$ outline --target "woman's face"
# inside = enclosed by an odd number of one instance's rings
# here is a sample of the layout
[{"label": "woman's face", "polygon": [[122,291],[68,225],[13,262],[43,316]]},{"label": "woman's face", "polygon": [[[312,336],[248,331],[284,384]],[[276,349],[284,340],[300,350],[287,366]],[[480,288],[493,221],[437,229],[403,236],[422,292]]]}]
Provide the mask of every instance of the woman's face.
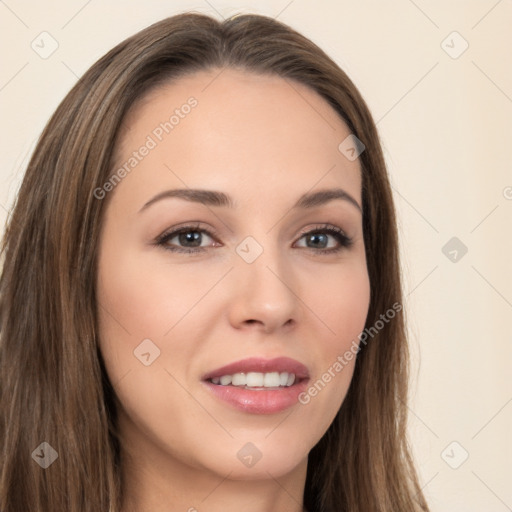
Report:
[{"label": "woman's face", "polygon": [[[307,454],[322,437],[342,404],[351,380],[355,359],[342,358],[364,327],[370,296],[362,226],[361,172],[358,160],[346,157],[339,147],[351,132],[327,102],[305,86],[279,78],[226,69],[192,74],[149,94],[128,116],[117,153],[118,185],[106,184],[96,195],[109,200],[102,227],[97,288],[101,352],[120,403],[119,426],[127,448],[142,466],[157,465],[160,472],[203,472],[241,480],[284,476],[299,468],[305,472]],[[330,195],[314,195],[321,191],[338,191]]]}]

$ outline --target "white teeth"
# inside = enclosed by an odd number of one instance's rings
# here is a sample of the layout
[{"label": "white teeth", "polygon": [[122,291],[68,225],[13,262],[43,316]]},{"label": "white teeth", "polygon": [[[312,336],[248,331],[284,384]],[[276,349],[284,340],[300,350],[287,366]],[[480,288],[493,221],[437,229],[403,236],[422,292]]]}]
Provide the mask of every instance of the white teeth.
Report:
[{"label": "white teeth", "polygon": [[223,385],[227,385],[231,384],[232,380],[232,378],[230,375],[226,375],[221,377],[220,378],[220,384]]},{"label": "white teeth", "polygon": [[277,372],[262,373],[258,372],[250,372],[246,373],[236,373],[232,375],[224,375],[220,377],[211,378],[212,383],[225,386],[228,385],[246,387],[262,388],[263,387],[271,388],[282,387],[288,387],[293,385],[295,381],[295,374],[286,372],[281,373]]},{"label": "white teeth", "polygon": [[250,372],[246,374],[246,385],[250,387],[262,387],[264,382],[264,376],[262,373]]},{"label": "white teeth", "polygon": [[263,385],[266,387],[276,387],[280,386],[280,380],[279,373],[277,372],[273,372],[271,373],[266,373],[264,377],[264,381]]},{"label": "white teeth", "polygon": [[235,386],[243,386],[247,385],[246,373],[237,373],[233,375],[232,376],[232,385]]}]

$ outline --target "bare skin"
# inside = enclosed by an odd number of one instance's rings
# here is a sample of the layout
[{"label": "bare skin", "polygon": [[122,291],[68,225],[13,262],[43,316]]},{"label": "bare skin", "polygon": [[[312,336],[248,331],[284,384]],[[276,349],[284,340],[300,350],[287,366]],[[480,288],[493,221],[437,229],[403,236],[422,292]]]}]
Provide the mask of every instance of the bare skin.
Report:
[{"label": "bare skin", "polygon": [[[315,383],[352,344],[364,327],[370,296],[362,227],[361,170],[358,160],[349,161],[337,148],[351,131],[326,101],[305,86],[278,78],[227,69],[195,73],[154,91],[129,114],[118,152],[118,166],[151,137],[158,143],[110,193],[100,242],[97,290],[101,352],[120,403],[119,428],[122,434],[124,512],[239,512],[302,512],[308,453],[327,430],[344,399],[352,377],[355,360],[349,361],[306,405],[298,402],[277,413],[263,414],[244,411],[214,396],[201,378],[211,370],[248,357],[273,358],[285,355],[307,366],[310,384]],[[235,207],[207,205],[175,197],[162,199],[142,208],[155,195],[170,189],[197,189],[221,191],[231,197]],[[292,208],[302,194],[335,188],[342,189],[355,200],[336,199],[308,208]],[[192,96],[198,103],[159,141],[153,131]],[[192,224],[188,237],[176,235],[157,245],[158,236]],[[244,446],[262,457],[250,466],[237,455]],[[147,339],[146,351],[153,362],[146,366],[133,352]],[[326,228],[336,227],[353,240],[347,248]],[[243,258],[259,248],[263,251],[250,264]],[[165,248],[176,247],[184,251],[193,247],[200,252],[173,252]],[[240,245],[249,236],[256,242]],[[153,361],[156,346],[161,352]]]}]

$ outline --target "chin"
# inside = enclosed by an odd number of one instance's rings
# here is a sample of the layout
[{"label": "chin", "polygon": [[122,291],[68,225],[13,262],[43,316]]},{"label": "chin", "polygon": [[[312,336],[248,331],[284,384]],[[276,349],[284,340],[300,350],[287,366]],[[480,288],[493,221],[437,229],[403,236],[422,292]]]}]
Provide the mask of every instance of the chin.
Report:
[{"label": "chin", "polygon": [[308,453],[301,442],[294,443],[290,441],[284,445],[270,442],[241,442],[237,440],[234,448],[223,449],[211,455],[211,459],[205,463],[212,471],[226,477],[229,473],[229,480],[267,480],[272,477],[279,478],[297,469],[297,467],[307,462]]}]

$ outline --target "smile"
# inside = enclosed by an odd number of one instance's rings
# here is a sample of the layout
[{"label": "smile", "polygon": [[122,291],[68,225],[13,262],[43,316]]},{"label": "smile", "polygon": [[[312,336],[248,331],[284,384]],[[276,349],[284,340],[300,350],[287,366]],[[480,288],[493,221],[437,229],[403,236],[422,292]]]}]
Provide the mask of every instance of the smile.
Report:
[{"label": "smile", "polygon": [[251,372],[247,373],[236,373],[232,375],[224,375],[220,377],[211,378],[211,383],[224,386],[229,386],[244,387],[248,389],[263,389],[272,388],[289,387],[294,384],[296,377],[294,373],[282,372],[283,373],[275,372],[264,373],[258,372]]},{"label": "smile", "polygon": [[306,366],[295,360],[285,357],[272,359],[251,358],[229,364],[204,375],[202,380],[208,391],[214,395],[215,399],[246,413],[257,414],[272,414],[280,412],[298,403],[298,396],[306,389],[309,378],[309,372]]}]

